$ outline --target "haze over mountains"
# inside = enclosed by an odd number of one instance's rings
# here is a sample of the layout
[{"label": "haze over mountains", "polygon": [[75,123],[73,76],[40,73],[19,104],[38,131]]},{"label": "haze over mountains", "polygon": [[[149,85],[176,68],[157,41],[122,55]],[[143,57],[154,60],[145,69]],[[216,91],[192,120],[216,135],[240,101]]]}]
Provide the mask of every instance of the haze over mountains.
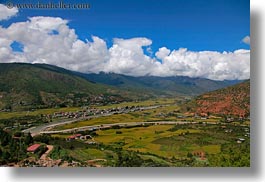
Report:
[{"label": "haze over mountains", "polygon": [[62,68],[50,65],[42,64],[8,63],[0,63],[0,109],[21,109],[39,107],[72,106],[76,106],[87,105],[93,103],[100,103],[104,104],[155,97],[166,96],[192,96],[201,94],[210,91],[226,87],[241,82],[239,81],[217,81],[201,78],[192,78],[179,76],[171,77],[161,77],[149,76],[135,77],[112,73],[86,74],[70,71]]},{"label": "haze over mountains", "polygon": [[81,76],[89,80],[97,83],[101,83],[109,85],[115,86],[122,89],[140,89],[152,91],[159,94],[163,94],[172,96],[177,95],[187,95],[192,96],[201,94],[210,91],[219,89],[231,85],[242,82],[238,80],[227,81],[229,80],[221,81],[216,81],[208,79],[202,78],[192,78],[185,76],[160,77],[156,76],[145,76],[135,77],[118,74],[112,73],[106,73],[102,72],[98,74],[78,74]]}]

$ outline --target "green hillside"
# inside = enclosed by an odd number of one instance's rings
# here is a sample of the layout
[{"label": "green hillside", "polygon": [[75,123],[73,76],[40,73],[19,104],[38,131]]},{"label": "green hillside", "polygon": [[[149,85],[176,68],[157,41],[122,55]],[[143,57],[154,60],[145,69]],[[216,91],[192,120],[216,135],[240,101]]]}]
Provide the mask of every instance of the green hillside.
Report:
[{"label": "green hillside", "polygon": [[10,64],[0,63],[0,109],[9,110],[15,110],[46,107],[67,106],[80,105],[95,102],[107,101],[109,99],[115,100],[115,95],[117,100],[122,99],[118,94],[117,96],[118,91],[116,89],[99,84],[93,83],[75,75],[69,71],[55,66],[38,64],[28,64],[14,63]]}]

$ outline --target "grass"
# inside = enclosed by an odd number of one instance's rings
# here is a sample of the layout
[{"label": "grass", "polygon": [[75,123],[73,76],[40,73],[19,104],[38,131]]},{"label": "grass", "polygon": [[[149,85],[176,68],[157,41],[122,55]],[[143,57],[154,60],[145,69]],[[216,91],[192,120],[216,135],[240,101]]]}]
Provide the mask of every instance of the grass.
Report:
[{"label": "grass", "polygon": [[96,159],[102,159],[106,158],[106,156],[104,152],[100,150],[96,149],[78,149],[76,150],[69,150],[69,152],[70,156],[71,156],[76,159],[80,161],[84,161]]},{"label": "grass", "polygon": [[215,154],[220,153],[221,149],[221,146],[219,145],[206,145],[208,146],[203,146],[202,149],[209,154]]},{"label": "grass", "polygon": [[151,160],[156,162],[160,164],[164,164],[168,166],[172,166],[173,165],[169,162],[158,157],[151,155],[140,155],[140,157],[144,160],[146,160],[151,159]]}]

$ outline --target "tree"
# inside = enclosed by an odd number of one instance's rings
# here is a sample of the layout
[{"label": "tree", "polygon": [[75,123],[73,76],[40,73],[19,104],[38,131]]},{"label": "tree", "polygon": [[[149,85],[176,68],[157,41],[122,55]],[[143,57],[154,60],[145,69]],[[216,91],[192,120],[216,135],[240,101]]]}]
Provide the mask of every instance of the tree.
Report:
[{"label": "tree", "polygon": [[193,157],[192,153],[188,152],[187,155],[188,158],[192,158]]},{"label": "tree", "polygon": [[33,143],[34,142],[33,138],[30,133],[28,133],[25,139],[25,144],[28,145]]},{"label": "tree", "polygon": [[142,166],[143,162],[143,160],[134,152],[124,151],[120,152],[119,150],[118,155],[118,160],[116,166],[119,167],[138,167]]},{"label": "tree", "polygon": [[43,143],[49,144],[49,143],[51,140],[52,139],[50,135],[46,134],[41,134],[43,135],[39,135],[34,137],[34,141],[35,141]]},{"label": "tree", "polygon": [[4,150],[3,155],[4,156],[2,156],[5,161],[9,161],[10,156],[11,156],[9,152],[7,151],[5,152]]},{"label": "tree", "polygon": [[14,133],[14,136],[17,137],[21,137],[22,136],[22,132],[18,131]]}]

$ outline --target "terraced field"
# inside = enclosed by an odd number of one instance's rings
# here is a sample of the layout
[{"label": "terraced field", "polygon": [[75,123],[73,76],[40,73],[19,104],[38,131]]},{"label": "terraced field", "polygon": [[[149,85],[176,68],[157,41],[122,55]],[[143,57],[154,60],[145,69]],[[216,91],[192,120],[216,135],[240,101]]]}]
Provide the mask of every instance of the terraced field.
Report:
[{"label": "terraced field", "polygon": [[[96,131],[93,138],[96,143],[95,145],[87,145],[85,142],[82,148],[76,148],[72,150],[67,149],[70,156],[79,161],[83,161],[100,159],[104,159],[105,161],[99,164],[103,166],[115,166],[116,162],[120,160],[120,155],[125,155],[122,153],[131,153],[141,158],[143,166],[147,165],[162,166],[219,166],[217,162],[219,160],[224,160],[220,166],[223,166],[226,161],[228,166],[241,165],[249,166],[249,155],[247,155],[249,150],[249,138],[244,137],[246,139],[243,144],[238,144],[236,140],[238,138],[244,136],[246,126],[235,126],[231,124],[225,126],[221,125],[189,124],[184,125],[155,125],[140,127],[122,128],[102,130]],[[53,137],[58,137],[63,139],[67,138],[70,134],[54,134]],[[241,163],[234,164],[229,160],[236,160],[234,159],[230,159],[230,157],[240,161]],[[234,132],[226,133],[227,129]],[[67,144],[68,146],[71,142]]]},{"label": "terraced field", "polygon": [[129,150],[146,153],[148,152],[157,155],[168,158],[175,157],[186,157],[187,153],[198,150],[202,150],[210,154],[216,154],[220,152],[220,144],[216,144],[216,142],[210,142],[206,145],[201,145],[198,143],[194,142],[204,135],[205,131],[204,133],[201,129],[194,129],[190,128],[184,129],[179,129],[175,131],[171,131],[169,130],[177,126],[157,125],[158,126],[140,127],[127,129],[125,128],[113,130],[97,131],[98,136],[94,139],[97,141],[104,144],[109,145],[113,145],[122,144],[122,148],[125,150]]}]

